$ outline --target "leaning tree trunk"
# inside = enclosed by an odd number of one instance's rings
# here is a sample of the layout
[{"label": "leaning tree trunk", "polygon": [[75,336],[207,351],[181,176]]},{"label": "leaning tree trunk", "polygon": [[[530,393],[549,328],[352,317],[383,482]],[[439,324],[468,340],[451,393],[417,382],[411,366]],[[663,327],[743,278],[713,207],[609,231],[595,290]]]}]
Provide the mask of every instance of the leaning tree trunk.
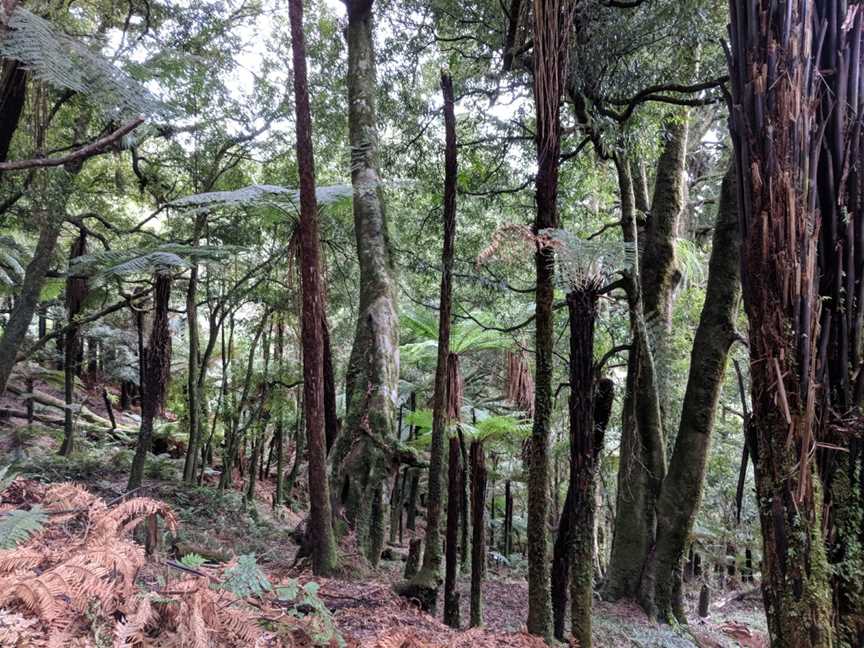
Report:
[{"label": "leaning tree trunk", "polygon": [[370,563],[377,564],[383,544],[385,507],[382,497],[390,470],[384,448],[393,442],[399,371],[399,344],[395,275],[381,183],[378,176],[378,145],[376,103],[377,86],[373,32],[372,0],[347,0],[347,12],[349,133],[355,233],[360,272],[359,308],[355,337],[346,378],[346,415],[343,429],[332,451],[334,511],[341,511],[354,530],[359,544]]},{"label": "leaning tree trunk", "polygon": [[305,415],[308,447],[310,512],[307,532],[312,554],[313,572],[317,575],[329,575],[336,569],[337,558],[326,463],[327,459],[324,419],[324,379],[323,372],[324,356],[322,322],[324,317],[317,201],[315,193],[315,168],[312,144],[312,128],[308,89],[302,0],[289,0],[294,76],[297,148],[297,160],[300,179],[300,246],[302,301],[302,336]]},{"label": "leaning tree trunk", "polygon": [[143,359],[143,380],[141,386],[141,422],[130,474],[127,491],[134,490],[142,485],[145,463],[152,445],[154,422],[162,406],[166,389],[170,376],[171,340],[169,326],[169,310],[172,276],[167,273],[157,272],[154,277],[153,308],[152,327]]},{"label": "leaning tree trunk", "polygon": [[684,555],[701,499],[714,419],[725,372],[728,351],[736,336],[735,321],[740,296],[740,248],[738,234],[738,208],[733,165],[722,182],[720,201],[714,232],[705,299],[699,324],[694,337],[689,374],[675,446],[657,506],[657,539],[642,576],[641,604],[650,615],[666,621],[675,618],[682,623],[686,623],[680,591]]},{"label": "leaning tree trunk", "polygon": [[454,101],[452,81],[447,72],[442,72],[441,83],[445,106],[445,131],[446,135],[442,261],[436,370],[434,387],[432,436],[429,466],[425,545],[422,568],[402,591],[406,594],[416,595],[425,610],[434,612],[440,580],[441,554],[440,522],[441,512],[441,478],[446,430],[448,368],[452,309],[452,272],[454,256],[456,225],[457,162]]},{"label": "leaning tree trunk", "polygon": [[[822,532],[823,504],[818,475],[813,460],[819,423],[830,425],[831,410],[821,406],[824,394],[817,377],[820,307],[819,270],[837,250],[822,250],[824,257],[818,259],[820,216],[816,206],[819,160],[841,153],[832,142],[820,139],[824,122],[832,117],[819,113],[819,99],[823,89],[822,65],[812,59],[822,42],[820,32],[834,22],[825,46],[833,57],[842,40],[836,30],[838,3],[825,0],[818,3],[832,19],[823,23],[815,13],[813,0],[790,0],[784,4],[767,0],[743,0],[731,4],[730,78],[732,83],[730,131],[734,142],[741,218],[742,292],[749,325],[750,372],[753,415],[749,431],[763,540],[763,595],[772,645],[794,648],[834,646],[832,623],[834,615],[829,580],[830,572]],[[850,70],[858,74],[859,60],[852,67],[838,63],[832,72],[846,89]],[[844,104],[843,93],[831,103]]]},{"label": "leaning tree trunk", "polygon": [[[538,243],[535,258],[536,279],[535,302],[535,374],[534,414],[528,461],[528,508],[527,531],[528,557],[528,607],[527,630],[533,635],[549,636],[551,629],[551,615],[547,544],[549,462],[548,449],[552,407],[554,292],[554,250]],[[535,104],[537,172],[535,180],[536,209],[533,229],[535,236],[545,229],[558,227],[557,202],[561,135],[560,102],[564,86],[571,16],[568,0],[535,0],[533,25],[534,47],[533,95]]]},{"label": "leaning tree trunk", "polygon": [[4,393],[16,361],[17,355],[24,341],[34,313],[37,307],[41,291],[51,263],[53,252],[61,231],[62,219],[45,211],[39,214],[38,220],[42,221],[39,239],[32,258],[26,268],[20,292],[7,324],[0,339],[0,396]]},{"label": "leaning tree trunk", "polygon": [[[86,278],[81,276],[74,276],[70,274],[66,281],[66,305],[67,319],[70,326],[65,335],[64,340],[64,439],[59,452],[63,456],[70,456],[74,449],[74,413],[73,408],[75,379],[80,373],[80,358],[82,354],[82,341],[80,337],[80,327],[75,324],[77,317],[88,294],[88,282]],[[86,232],[82,229],[72,245],[69,256],[70,265],[77,257],[87,254],[87,239]]]}]

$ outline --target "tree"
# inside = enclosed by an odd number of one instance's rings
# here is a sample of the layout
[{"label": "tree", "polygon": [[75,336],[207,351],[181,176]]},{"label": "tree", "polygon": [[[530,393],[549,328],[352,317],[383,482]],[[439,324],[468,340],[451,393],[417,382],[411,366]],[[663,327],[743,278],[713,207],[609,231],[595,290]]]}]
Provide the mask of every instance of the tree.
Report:
[{"label": "tree", "polygon": [[321,324],[323,317],[323,295],[321,283],[320,249],[315,188],[315,169],[312,145],[312,128],[309,104],[302,0],[290,0],[289,5],[293,57],[297,147],[297,161],[300,177],[300,245],[302,300],[304,403],[309,461],[309,483],[317,486],[310,489],[310,512],[307,533],[312,552],[313,572],[318,575],[329,575],[336,569],[337,559],[326,465],[326,444],[324,424],[323,339]]},{"label": "tree", "polygon": [[[536,364],[533,430],[530,445],[528,472],[529,487],[528,523],[529,601],[527,626],[529,633],[548,637],[551,627],[549,578],[547,555],[548,476],[548,442],[552,403],[554,265],[554,255],[551,249],[538,244],[535,256],[536,279],[535,304],[535,352]],[[540,0],[535,2],[533,28],[535,61],[533,85],[536,125],[536,148],[538,169],[535,182],[536,211],[533,229],[535,236],[545,229],[558,227],[557,205],[561,139],[560,101],[564,88],[565,64],[569,43],[571,4],[565,0]]]},{"label": "tree", "polygon": [[127,491],[135,490],[142,485],[146,460],[152,445],[154,422],[163,405],[166,387],[170,377],[171,341],[169,326],[169,312],[172,278],[169,272],[162,270],[155,273],[153,279],[154,283],[152,323],[148,343],[140,360],[142,365],[141,398],[141,422],[127,487]]},{"label": "tree", "polygon": [[[343,511],[368,559],[374,566],[378,562],[383,544],[385,512],[384,485],[389,474],[384,447],[393,442],[399,373],[399,340],[394,269],[382,188],[379,173],[376,97],[377,84],[374,49],[372,0],[346,0],[348,19],[348,116],[355,234],[360,273],[360,292],[355,337],[346,378],[346,413],[344,427],[332,451],[334,510]],[[358,443],[362,452],[352,451]]]}]

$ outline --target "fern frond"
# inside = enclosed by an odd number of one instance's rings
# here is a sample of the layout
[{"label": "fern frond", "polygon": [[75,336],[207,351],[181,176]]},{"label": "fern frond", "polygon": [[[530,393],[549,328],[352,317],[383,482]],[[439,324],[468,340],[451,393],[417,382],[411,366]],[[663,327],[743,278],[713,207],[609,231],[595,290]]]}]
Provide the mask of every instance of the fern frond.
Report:
[{"label": "fern frond", "polygon": [[0,53],[3,57],[20,61],[34,77],[55,87],[71,90],[88,97],[91,103],[111,119],[144,115],[158,115],[169,116],[170,110],[142,85],[111,63],[108,59],[58,30],[48,21],[28,11],[19,5],[9,18],[8,27],[0,44]]},{"label": "fern frond", "polygon": [[20,570],[28,570],[37,567],[45,561],[46,557],[45,552],[38,549],[23,547],[5,551],[0,551],[0,574],[6,574]]},{"label": "fern frond", "polygon": [[143,644],[145,640],[144,632],[147,626],[156,618],[151,601],[152,595],[146,595],[139,598],[137,607],[133,613],[126,615],[125,620],[119,621],[115,627],[114,640],[114,648],[123,648]]},{"label": "fern frond", "polygon": [[16,510],[3,514],[0,518],[0,549],[10,549],[27,540],[42,529],[47,517],[41,506],[35,505],[29,510]]},{"label": "fern frond", "polygon": [[[299,190],[275,185],[260,185],[256,184],[232,191],[220,191],[197,194],[184,197],[171,202],[170,206],[180,209],[197,211],[217,208],[255,206],[291,207],[294,211],[299,204]],[[353,190],[351,185],[333,185],[316,187],[316,198],[319,205],[325,205],[348,199],[352,196]]]}]

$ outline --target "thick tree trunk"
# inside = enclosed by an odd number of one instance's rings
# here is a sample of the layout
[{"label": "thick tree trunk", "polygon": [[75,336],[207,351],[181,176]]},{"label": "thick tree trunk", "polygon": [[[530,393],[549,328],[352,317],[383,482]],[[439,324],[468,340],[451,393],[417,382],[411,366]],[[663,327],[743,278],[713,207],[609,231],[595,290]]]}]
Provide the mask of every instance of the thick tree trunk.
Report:
[{"label": "thick tree trunk", "polygon": [[485,451],[482,441],[472,441],[470,448],[471,497],[471,519],[472,537],[471,560],[470,627],[479,627],[483,625],[483,605],[482,586],[486,568],[485,507],[487,474],[485,462]]},{"label": "thick tree trunk", "polygon": [[[826,648],[836,645],[832,624],[835,614],[830,587],[830,571],[822,532],[823,496],[813,456],[822,430],[831,426],[832,408],[822,406],[830,390],[819,382],[827,365],[817,366],[823,341],[827,347],[829,326],[819,326],[821,300],[819,289],[820,270],[826,271],[842,247],[819,248],[820,225],[830,229],[840,224],[828,214],[822,223],[816,193],[829,189],[817,166],[847,150],[842,138],[822,141],[823,125],[839,115],[819,111],[819,98],[824,91],[828,106],[846,106],[845,88],[857,88],[858,56],[848,65],[837,61],[844,41],[840,29],[839,2],[818,1],[796,0],[780,4],[766,0],[749,0],[731,4],[730,76],[732,88],[730,126],[735,152],[741,222],[742,292],[748,319],[752,410],[748,442],[752,450],[763,542],[762,589],[772,646]],[[827,30],[824,55],[835,62],[832,75],[823,76],[821,62],[813,59]],[[839,98],[825,87],[828,78],[841,90]],[[859,21],[854,36],[860,42]],[[832,192],[832,202],[841,197]]]},{"label": "thick tree trunk", "polygon": [[312,144],[312,128],[308,89],[302,0],[289,0],[294,77],[298,169],[300,178],[300,244],[302,303],[302,335],[305,414],[308,446],[310,511],[307,533],[312,553],[312,567],[315,574],[321,576],[330,575],[336,569],[337,558],[326,463],[327,457],[324,421],[324,356],[322,322],[324,317],[317,202],[315,192],[315,168]]},{"label": "thick tree trunk", "polygon": [[461,501],[461,454],[459,446],[459,439],[451,434],[449,441],[448,468],[448,497],[447,506],[444,605],[444,623],[453,628],[459,629],[460,625],[460,594],[457,590],[459,528]]},{"label": "thick tree trunk", "polygon": [[377,564],[383,543],[385,505],[379,499],[391,470],[382,447],[393,442],[399,373],[399,343],[395,275],[382,190],[378,174],[378,145],[376,103],[377,86],[373,32],[372,0],[347,0],[347,10],[349,136],[351,148],[351,167],[355,232],[360,272],[360,293],[356,332],[346,379],[346,414],[343,430],[332,450],[334,510],[344,510],[344,517],[354,529],[359,544],[371,564]]},{"label": "thick tree trunk", "polygon": [[146,458],[152,446],[152,437],[155,418],[161,409],[170,374],[171,342],[169,326],[169,310],[172,278],[170,274],[157,272],[154,278],[155,285],[153,296],[153,321],[148,343],[144,354],[142,390],[141,423],[127,488],[127,492],[142,486]]},{"label": "thick tree trunk", "polygon": [[442,71],[441,84],[445,105],[445,130],[446,134],[442,266],[440,290],[439,325],[433,408],[433,425],[429,468],[425,547],[422,568],[411,582],[412,588],[421,591],[420,600],[426,610],[434,611],[440,579],[441,548],[440,543],[441,487],[444,441],[446,433],[447,385],[452,307],[452,280],[456,227],[456,200],[457,164],[454,101],[452,81],[448,74]]},{"label": "thick tree trunk", "polygon": [[[616,508],[610,564],[603,592],[605,598],[613,600],[623,597],[637,597],[643,567],[652,545],[656,526],[656,502],[666,470],[665,448],[660,402],[649,332],[645,321],[640,282],[640,266],[655,262],[644,255],[624,276],[628,295],[631,335],[625,395],[622,410],[622,434]],[[616,155],[615,161],[621,199],[623,240],[638,250],[638,230],[635,214],[632,178],[627,160]]]},{"label": "thick tree trunk", "polygon": [[642,577],[641,603],[649,614],[665,620],[677,617],[679,622],[686,623],[681,602],[675,600],[676,582],[680,579],[684,555],[701,498],[714,418],[725,372],[728,351],[735,338],[735,320],[740,292],[740,247],[738,235],[738,210],[734,165],[724,177],[714,233],[705,300],[694,340],[689,374],[675,446],[658,504],[657,540]]}]

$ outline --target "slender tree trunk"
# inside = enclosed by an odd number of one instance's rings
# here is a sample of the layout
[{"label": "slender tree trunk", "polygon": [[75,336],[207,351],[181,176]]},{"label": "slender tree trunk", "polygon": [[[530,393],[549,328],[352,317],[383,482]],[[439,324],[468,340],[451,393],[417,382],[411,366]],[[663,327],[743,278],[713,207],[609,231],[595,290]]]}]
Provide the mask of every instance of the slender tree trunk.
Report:
[{"label": "slender tree trunk", "polygon": [[460,593],[456,590],[458,567],[459,526],[461,502],[461,455],[458,437],[451,435],[449,439],[448,474],[448,491],[446,533],[446,550],[444,600],[444,623],[453,628],[459,629],[460,625]]},{"label": "slender tree trunk", "polygon": [[[276,446],[276,487],[273,504],[274,508],[282,505],[284,501],[284,458],[285,428],[284,424],[285,418],[284,405],[287,401],[287,393],[283,402],[277,406],[274,439]],[[277,321],[275,349],[276,357],[276,369],[278,377],[283,378],[284,358],[284,331],[285,327],[284,314],[280,314]]]},{"label": "slender tree trunk", "polygon": [[153,321],[149,340],[144,355],[144,379],[142,383],[141,423],[127,489],[131,491],[141,486],[143,481],[145,462],[151,448],[154,421],[162,406],[165,392],[170,375],[171,341],[169,326],[169,310],[172,278],[170,274],[160,272],[154,275],[155,286],[153,296]]},{"label": "slender tree trunk", "polygon": [[425,546],[422,568],[411,582],[419,592],[421,603],[426,610],[434,612],[440,580],[441,552],[440,526],[441,504],[441,477],[446,426],[447,381],[452,309],[452,272],[454,256],[456,225],[456,188],[458,168],[457,164],[454,101],[452,81],[447,72],[442,72],[441,83],[445,106],[445,132],[446,136],[445,161],[443,239],[441,284],[440,289],[439,324],[433,408],[433,422],[429,469]]},{"label": "slender tree trunk", "polygon": [[326,465],[327,457],[324,423],[324,357],[322,323],[324,316],[317,206],[315,191],[315,168],[312,144],[312,128],[307,79],[302,0],[289,0],[294,76],[298,170],[300,177],[300,255],[301,261],[304,400],[309,459],[310,511],[307,533],[312,552],[312,568],[316,575],[325,576],[334,572],[337,560]]},{"label": "slender tree trunk", "polygon": [[[81,328],[74,324],[88,293],[88,283],[86,278],[69,275],[66,281],[66,307],[67,317],[70,327],[66,333],[64,341],[64,439],[60,449],[60,455],[68,457],[74,452],[74,427],[75,413],[73,409],[75,379],[80,373],[80,362],[82,343],[79,333]],[[73,243],[69,257],[70,264],[75,258],[87,254],[87,240],[85,230],[81,231]]]},{"label": "slender tree trunk", "polygon": [[[198,454],[200,448],[204,422],[201,421],[201,401],[202,391],[199,387],[199,370],[206,373],[206,366],[201,366],[197,305],[198,297],[198,264],[193,262],[190,272],[186,295],[186,306],[188,337],[187,393],[188,429],[189,438],[184,465],[183,479],[185,483],[192,483],[195,477]],[[197,247],[206,221],[206,213],[196,215],[192,244]]]},{"label": "slender tree trunk", "polygon": [[[535,302],[535,384],[533,425],[529,451],[527,543],[528,547],[528,607],[527,630],[531,634],[549,637],[551,633],[551,609],[547,543],[549,464],[548,450],[552,408],[554,296],[554,252],[551,247],[538,244],[535,256],[536,279]],[[571,20],[570,3],[564,0],[535,0],[533,26],[534,48],[533,93],[535,102],[537,172],[535,180],[536,213],[533,228],[535,235],[545,229],[558,227],[557,206],[561,127],[560,118],[560,104],[563,91]]]},{"label": "slender tree trunk", "polygon": [[734,165],[724,177],[714,234],[705,299],[699,324],[696,330],[686,391],[674,450],[658,503],[657,539],[642,577],[641,603],[649,614],[666,620],[676,617],[679,622],[686,623],[682,602],[675,599],[687,544],[701,499],[714,418],[724,377],[728,351],[736,336],[735,322],[740,292],[740,247],[738,237],[738,211]]},{"label": "slender tree trunk", "polygon": [[[417,502],[419,490],[420,470],[412,467],[409,471],[411,476],[406,507],[406,528],[412,531],[416,531]],[[410,400],[410,408],[412,412],[416,412],[416,392],[411,391]],[[416,433],[416,428],[412,424],[409,434],[409,440],[413,439]]]},{"label": "slender tree trunk", "polygon": [[459,478],[460,500],[460,569],[461,573],[467,573],[469,565],[470,550],[470,528],[472,511],[469,506],[469,454],[461,427],[458,432],[461,460],[461,465]]},{"label": "slender tree trunk", "polygon": [[340,424],[337,414],[337,403],[335,381],[335,372],[328,324],[326,316],[322,319],[322,331],[324,347],[324,395],[326,447],[328,454],[335,443],[340,431]]},{"label": "slender tree trunk", "polygon": [[355,233],[360,273],[360,290],[356,332],[346,378],[346,413],[344,427],[332,451],[334,510],[338,513],[344,509],[344,517],[354,529],[359,544],[372,565],[377,564],[383,543],[385,505],[379,499],[391,470],[383,448],[393,442],[399,378],[399,340],[395,274],[383,197],[378,172],[378,145],[376,103],[377,84],[374,49],[372,0],[347,0],[349,138],[351,147],[351,168]]},{"label": "slender tree trunk", "polygon": [[470,627],[479,627],[483,625],[483,606],[482,587],[486,566],[485,511],[485,504],[487,473],[485,463],[485,452],[482,441],[473,441],[470,448],[472,526],[471,585],[470,616]]},{"label": "slender tree trunk", "polygon": [[512,539],[513,511],[513,499],[511,487],[511,480],[508,479],[505,484],[505,515],[503,531],[503,551],[505,556],[509,557],[513,550]]}]

